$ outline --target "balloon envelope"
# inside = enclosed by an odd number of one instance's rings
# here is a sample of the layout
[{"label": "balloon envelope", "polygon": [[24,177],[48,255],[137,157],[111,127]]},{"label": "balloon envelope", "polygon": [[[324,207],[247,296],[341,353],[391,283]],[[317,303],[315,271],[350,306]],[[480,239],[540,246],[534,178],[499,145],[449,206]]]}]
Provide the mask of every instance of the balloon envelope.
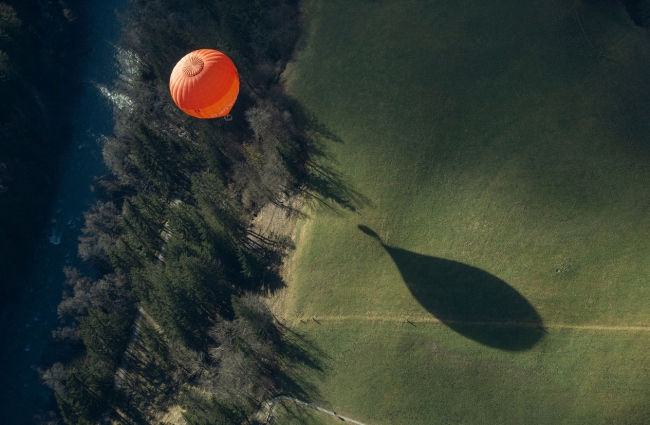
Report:
[{"label": "balloon envelope", "polygon": [[228,115],[238,95],[240,84],[237,69],[231,60],[224,53],[210,49],[201,49],[192,52],[183,57],[175,66],[170,76],[170,90],[172,98],[178,107],[189,115],[199,118],[215,118]]}]

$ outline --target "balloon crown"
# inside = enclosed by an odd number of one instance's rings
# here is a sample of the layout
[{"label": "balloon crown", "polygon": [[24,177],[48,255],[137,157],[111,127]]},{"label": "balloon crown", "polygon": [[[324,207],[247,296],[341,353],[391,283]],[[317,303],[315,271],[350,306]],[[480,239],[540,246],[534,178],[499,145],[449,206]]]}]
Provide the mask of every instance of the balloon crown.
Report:
[{"label": "balloon crown", "polygon": [[196,76],[202,71],[204,67],[204,63],[202,59],[195,56],[193,56],[186,59],[186,63],[184,65],[182,69],[183,74],[187,76]]}]

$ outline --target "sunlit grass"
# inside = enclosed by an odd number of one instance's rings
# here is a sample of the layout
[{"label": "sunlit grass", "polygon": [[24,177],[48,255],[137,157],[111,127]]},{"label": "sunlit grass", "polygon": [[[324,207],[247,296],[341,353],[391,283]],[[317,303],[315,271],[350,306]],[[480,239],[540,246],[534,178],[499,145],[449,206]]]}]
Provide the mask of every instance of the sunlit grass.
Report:
[{"label": "sunlit grass", "polygon": [[[419,311],[386,254],[355,227],[366,224],[393,246],[466,263],[500,277],[525,295],[547,320],[613,323],[642,323],[650,314],[646,285],[650,270],[649,228],[650,176],[645,146],[650,139],[650,96],[642,97],[635,92],[644,88],[650,94],[650,63],[641,66],[633,56],[612,60],[596,55],[584,39],[573,10],[563,2],[543,8],[515,2],[500,2],[476,11],[458,3],[415,7],[418,2],[332,2],[311,8],[311,38],[290,75],[291,91],[346,143],[329,145],[341,173],[353,186],[370,199],[371,205],[359,212],[336,216],[320,210],[301,241],[295,284],[305,286],[305,300],[296,299],[296,308],[306,314],[381,310],[414,314]],[[593,41],[604,51],[624,43],[647,48],[649,38],[630,24],[618,27],[613,47],[605,37],[625,17],[623,8],[614,8],[616,20],[608,21],[590,8],[579,8]],[[431,39],[444,40],[431,44],[414,42]],[[417,19],[408,20],[417,8]]]},{"label": "sunlit grass", "polygon": [[[607,2],[523,2],[313,1],[308,6],[309,26],[301,54],[286,74],[289,90],[344,142],[327,144],[332,162],[347,182],[369,199],[370,205],[358,211],[337,214],[317,206],[300,228],[291,273],[286,320],[302,327],[297,318],[344,316],[424,318],[432,317],[408,289],[396,264],[379,243],[357,229],[358,224],[367,226],[393,247],[474,266],[506,282],[537,310],[549,332],[532,351],[508,355],[480,345],[440,325],[407,340],[416,347],[429,339],[455,355],[463,343],[475,348],[468,359],[481,365],[496,354],[505,370],[519,371],[498,386],[501,402],[491,405],[492,385],[481,370],[463,374],[438,363],[432,370],[449,375],[457,391],[448,393],[443,403],[426,395],[424,390],[409,392],[405,378],[392,386],[380,409],[370,411],[370,398],[381,386],[362,383],[369,358],[361,355],[342,372],[343,360],[333,355],[331,377],[322,385],[324,398],[354,418],[356,413],[381,423],[432,423],[426,416],[446,412],[448,422],[498,423],[506,418],[523,418],[522,409],[556,404],[549,394],[560,390],[563,416],[559,422],[582,423],[585,418],[605,424],[609,413],[632,419],[650,395],[641,381],[650,381],[646,370],[625,359],[640,357],[648,343],[644,333],[572,331],[552,325],[636,326],[650,324],[650,167],[650,60],[650,36],[633,25],[621,5]],[[421,389],[431,384],[418,372],[421,360],[407,360],[409,351],[394,344],[403,324],[388,324],[377,333],[373,321],[329,322],[315,337],[320,345],[351,344],[371,331],[377,341],[376,358],[386,364],[373,378],[388,385],[388,369],[412,374],[410,385]],[[542,349],[560,337],[571,354]],[[550,424],[557,418],[551,407],[547,417]],[[478,402],[466,404],[469,393]]]},{"label": "sunlit grass", "polygon": [[323,321],[319,324],[312,321],[297,328],[325,350],[328,372],[325,379],[312,377],[311,372],[305,371],[305,379],[314,379],[320,392],[313,395],[316,402],[343,415],[368,424],[511,424],[610,423],[643,424],[650,413],[648,398],[650,391],[650,360],[646,354],[650,336],[647,332],[609,332],[589,330],[553,330],[530,351],[513,353],[487,348],[466,338],[461,338],[443,325],[422,323],[389,323],[358,321],[331,322]]}]

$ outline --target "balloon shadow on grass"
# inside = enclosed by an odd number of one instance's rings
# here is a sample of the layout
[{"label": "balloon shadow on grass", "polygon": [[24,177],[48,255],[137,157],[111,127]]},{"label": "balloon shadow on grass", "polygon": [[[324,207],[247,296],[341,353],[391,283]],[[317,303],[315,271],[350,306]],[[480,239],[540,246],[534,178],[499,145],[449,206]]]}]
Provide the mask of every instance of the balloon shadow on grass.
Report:
[{"label": "balloon shadow on grass", "polygon": [[394,261],[411,293],[422,306],[444,324],[461,335],[490,347],[511,351],[520,351],[530,349],[541,339],[545,332],[542,319],[531,304],[518,292],[504,281],[480,269],[458,262],[417,253],[386,245],[376,233],[366,226],[358,225],[361,231],[377,240],[385,249]]}]

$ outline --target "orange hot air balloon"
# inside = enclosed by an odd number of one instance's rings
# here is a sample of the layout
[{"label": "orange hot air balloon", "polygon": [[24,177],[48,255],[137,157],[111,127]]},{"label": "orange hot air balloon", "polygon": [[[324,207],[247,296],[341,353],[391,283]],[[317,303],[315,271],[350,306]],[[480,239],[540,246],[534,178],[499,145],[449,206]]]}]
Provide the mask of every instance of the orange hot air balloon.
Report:
[{"label": "orange hot air balloon", "polygon": [[192,52],[183,57],[175,66],[170,77],[170,90],[172,98],[178,107],[189,115],[199,118],[215,118],[227,116],[234,104],[239,92],[240,83],[237,70],[232,61],[224,54],[216,50],[208,49],[200,49]]}]

